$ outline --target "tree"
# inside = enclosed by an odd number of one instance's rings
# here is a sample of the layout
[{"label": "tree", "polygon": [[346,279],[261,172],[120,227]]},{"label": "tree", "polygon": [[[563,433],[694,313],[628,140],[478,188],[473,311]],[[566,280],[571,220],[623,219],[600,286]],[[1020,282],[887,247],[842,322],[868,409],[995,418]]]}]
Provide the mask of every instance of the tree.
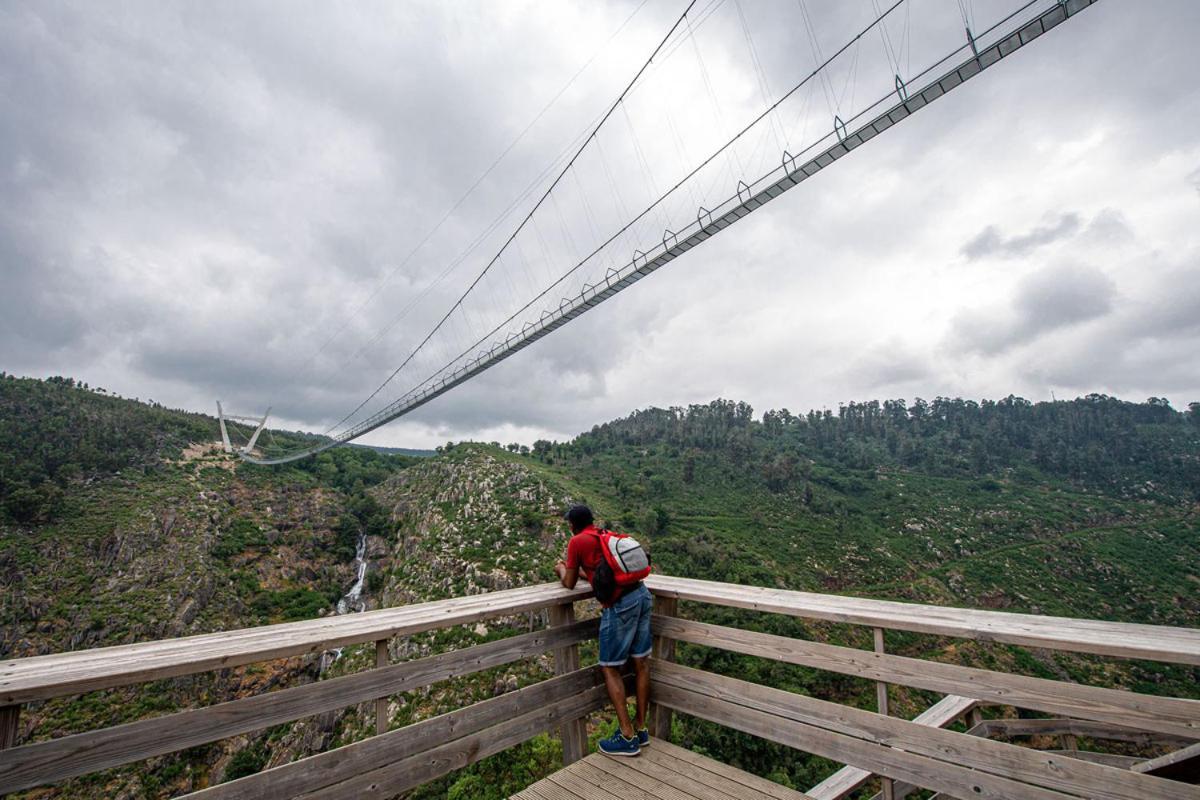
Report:
[{"label": "tree", "polygon": [[682,472],[682,476],[685,483],[690,484],[694,483],[696,465],[699,452],[696,448],[689,448],[684,456]]},{"label": "tree", "polygon": [[37,520],[41,514],[42,504],[42,496],[35,490],[28,487],[21,487],[9,493],[4,502],[5,510],[12,519],[22,524],[30,524]]},{"label": "tree", "polygon": [[796,474],[796,457],[778,454],[763,464],[761,471],[770,491],[776,493],[786,490],[792,483]]}]

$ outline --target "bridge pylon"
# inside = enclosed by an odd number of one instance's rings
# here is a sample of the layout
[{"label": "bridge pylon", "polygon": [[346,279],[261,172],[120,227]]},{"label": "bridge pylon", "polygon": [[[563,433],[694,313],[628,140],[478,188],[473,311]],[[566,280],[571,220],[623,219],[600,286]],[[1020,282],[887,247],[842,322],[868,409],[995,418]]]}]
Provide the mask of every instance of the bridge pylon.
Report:
[{"label": "bridge pylon", "polygon": [[227,420],[251,423],[255,425],[255,429],[246,445],[238,449],[238,454],[247,455],[251,453],[256,444],[258,437],[265,428],[271,410],[269,406],[261,418],[226,414],[223,411],[221,402],[217,401],[218,418],[224,452],[232,454],[234,450],[229,437],[226,422]]}]

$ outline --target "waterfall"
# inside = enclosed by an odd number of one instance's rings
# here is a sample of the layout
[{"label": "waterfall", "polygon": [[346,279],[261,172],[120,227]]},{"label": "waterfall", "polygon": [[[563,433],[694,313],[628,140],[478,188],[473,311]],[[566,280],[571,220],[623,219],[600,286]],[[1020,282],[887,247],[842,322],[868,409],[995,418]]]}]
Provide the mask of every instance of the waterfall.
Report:
[{"label": "waterfall", "polygon": [[[336,614],[341,615],[365,611],[365,604],[361,597],[365,586],[365,581],[368,563],[366,558],[367,536],[366,531],[360,531],[358,536],[354,563],[356,571],[356,580],[347,592],[338,602],[336,608]],[[343,648],[338,647],[322,653],[319,666],[319,673],[322,674],[341,657]]]},{"label": "waterfall", "polygon": [[367,568],[367,562],[365,557],[367,544],[367,537],[365,531],[359,533],[356,549],[355,563],[356,571],[356,580],[348,592],[339,601],[337,605],[337,614],[341,615],[365,610],[365,605],[361,599],[362,592],[364,588]]}]

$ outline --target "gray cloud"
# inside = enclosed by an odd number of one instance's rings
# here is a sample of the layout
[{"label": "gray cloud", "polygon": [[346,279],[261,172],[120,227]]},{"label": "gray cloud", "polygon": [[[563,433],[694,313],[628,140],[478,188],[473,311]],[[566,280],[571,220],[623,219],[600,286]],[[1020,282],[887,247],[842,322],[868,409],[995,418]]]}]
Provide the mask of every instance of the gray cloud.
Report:
[{"label": "gray cloud", "polygon": [[[438,286],[429,284],[609,100],[678,11],[650,3],[419,253],[401,266],[402,259],[635,5],[554,3],[530,12],[506,5],[382,4],[280,15],[273,5],[246,3],[214,9],[166,2],[115,7],[15,2],[0,9],[0,366],[30,375],[66,372],[121,392],[208,411],[218,397],[243,414],[271,405],[290,424],[319,429],[356,405],[396,367],[515,224],[511,216]],[[381,433],[379,441],[415,445],[507,427],[515,436],[570,434],[639,406],[706,401],[719,394],[796,410],[880,392],[1002,394],[1069,378],[1085,392],[1088,374],[1132,391],[1162,383],[1187,394],[1197,314],[1188,270],[1161,286],[1145,271],[1154,251],[1178,252],[1193,240],[1177,194],[1194,204],[1200,169],[1180,183],[1178,163],[1195,164],[1200,89],[1156,76],[1189,73],[1194,59],[1186,35],[1200,23],[1200,5],[1177,1],[1149,15],[1128,4],[1099,4],[1073,21],[623,295]],[[728,125],[761,100],[745,37],[718,14],[704,27],[706,68],[724,85]],[[774,18],[798,13],[796,4],[743,4],[774,92],[810,67],[807,43]],[[659,181],[697,154],[700,131],[681,126],[680,143],[633,115]],[[821,9],[821,46],[828,54],[870,9],[837,3]],[[779,129],[829,130],[837,99],[814,89],[804,116],[779,120]],[[954,8],[912,20],[914,41],[962,39]],[[605,185],[592,209],[562,212],[576,234],[611,193]],[[1008,268],[1025,258],[1020,281],[982,268],[992,258]],[[617,180],[627,196],[648,180],[640,166]],[[782,145],[771,133],[752,143],[775,164]],[[497,305],[532,287],[496,285]],[[686,46],[676,58],[686,74],[699,69]],[[980,231],[962,247],[946,231]],[[737,182],[733,163],[712,192]],[[1053,339],[1054,353],[1021,346]],[[864,60],[862,75],[892,74]],[[963,255],[981,269],[952,270]],[[706,92],[682,102],[707,109]],[[1156,170],[1174,163],[1169,183]],[[1030,211],[1046,221],[1029,230]]]},{"label": "gray cloud", "polygon": [[1040,270],[1027,276],[1018,283],[1010,308],[985,312],[966,312],[955,318],[949,343],[952,349],[989,355],[996,355],[1018,345],[1034,341],[1044,334],[1104,316],[1111,311],[1116,288],[1112,280],[1102,272],[1092,267],[1064,266]]},{"label": "gray cloud", "polygon": [[1127,218],[1118,210],[1114,208],[1104,208],[1093,217],[1081,234],[1081,238],[1090,244],[1105,247],[1119,246],[1132,243],[1137,238]]},{"label": "gray cloud", "polygon": [[1154,387],[1162,393],[1178,393],[1184,402],[1200,397],[1194,377],[1200,373],[1200,287],[1195,280],[1197,262],[1188,267],[1169,270],[1159,275],[1141,298],[1128,304],[1089,331],[1089,335],[1065,343],[1060,347],[1036,351],[1022,368],[1027,378],[1043,383],[1083,390],[1087,386],[1102,386],[1109,391],[1122,393]]},{"label": "gray cloud", "polygon": [[907,344],[889,343],[875,346],[854,360],[845,373],[851,384],[860,386],[869,391],[889,390],[894,391],[901,387],[929,381],[935,377],[934,367],[925,355],[913,351]]},{"label": "gray cloud", "polygon": [[1003,235],[995,225],[988,226],[964,245],[962,251],[969,261],[991,256],[1010,258],[1025,257],[1040,248],[1074,235],[1081,227],[1079,215],[1075,213],[1067,213],[1060,216],[1055,222],[1036,227],[1026,233],[1007,237]]}]

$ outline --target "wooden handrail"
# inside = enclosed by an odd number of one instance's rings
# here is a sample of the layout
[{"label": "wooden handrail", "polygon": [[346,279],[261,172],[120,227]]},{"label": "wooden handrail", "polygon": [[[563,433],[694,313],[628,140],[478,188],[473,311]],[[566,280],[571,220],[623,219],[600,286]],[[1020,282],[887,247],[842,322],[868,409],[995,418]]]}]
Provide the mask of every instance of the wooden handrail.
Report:
[{"label": "wooden handrail", "polygon": [[[1113,778],[1101,786],[1097,764],[1046,767],[998,742],[966,743],[941,729],[920,733],[949,751],[960,746],[980,756],[975,769],[989,770],[993,756],[1009,766],[1033,769],[1033,777],[1001,772],[972,782],[969,771],[912,740],[921,725],[746,684],[667,663],[674,641],[683,641],[960,696],[1082,717],[1109,724],[1132,724],[1168,737],[1195,738],[1200,732],[1200,702],[1063,683],[723,627],[671,616],[679,599],[845,623],[1105,655],[1200,665],[1200,630],[952,608],[727,584],[657,575],[646,580],[656,599],[655,723],[660,737],[669,735],[669,709],[678,709],[759,735],[783,723],[780,741],[819,754],[843,752],[860,769],[908,782],[932,768],[938,780],[918,782],[933,789],[1002,793],[1017,783],[1046,799],[1098,785],[1098,797],[1133,798],[1151,777]],[[503,725],[490,720],[516,700],[463,709],[442,721],[464,739],[435,746],[440,771],[503,749],[505,740],[531,736],[550,725],[566,731],[567,761],[580,757],[585,736],[578,716],[604,704],[600,686],[579,670],[573,647],[595,631],[595,621],[573,623],[572,603],[591,596],[586,584],[571,591],[552,583],[357,614],[0,662],[0,706],[13,711],[20,703],[372,642],[378,666],[366,672],[111,728],[0,750],[0,792],[103,769],[337,707],[370,701],[454,675],[461,675],[555,649],[558,677],[546,689],[522,691],[524,699],[555,691],[555,708],[525,713]],[[338,796],[342,789],[402,791],[430,768],[419,738],[435,725],[385,732],[330,757],[330,765],[354,754],[316,795]],[[550,608],[554,627],[412,662],[386,665],[386,641],[392,637]],[[270,796],[267,776],[206,790],[214,797]],[[305,782],[324,761],[318,756],[261,775]],[[581,680],[588,697],[574,700],[561,693]],[[1154,797],[1193,797],[1169,790]],[[459,730],[457,720],[478,720]]]},{"label": "wooden handrail", "polygon": [[[994,719],[981,722],[974,731],[976,735],[1013,737],[1024,736],[1060,736],[1064,735],[1123,742],[1145,747],[1164,745],[1178,747],[1188,746],[1200,740],[1200,714],[1193,721],[1190,735],[1174,735],[1162,732],[1159,726],[1152,727],[1139,722],[1138,727],[1109,722],[1101,724],[1088,719],[1058,718],[1040,719]],[[1200,701],[1185,701],[1195,705],[1200,707]],[[1128,716],[1125,721],[1131,723],[1135,720]]]},{"label": "wooden handrail", "polygon": [[746,586],[653,574],[645,583],[654,595],[829,621],[1101,655],[1200,665],[1200,629],[1114,622],[967,609]]},{"label": "wooden handrail", "polygon": [[[303,654],[555,606],[590,597],[590,588],[583,584],[573,590],[549,583],[532,586],[355,614],[0,662],[0,707],[20,703]],[[1200,665],[1200,629],[1121,623],[947,607],[744,586],[653,574],[646,582],[654,595],[831,621],[1088,653]]]},{"label": "wooden handrail", "polygon": [[599,621],[594,619],[527,633],[405,662],[199,708],[34,743],[0,751],[0,795],[173,752],[347,706],[420,688],[437,682],[478,672],[596,637]]},{"label": "wooden handrail", "polygon": [[310,757],[186,795],[197,800],[273,800],[284,797],[315,797],[345,798],[371,796],[391,796],[437,778],[602,707],[607,701],[602,677],[594,666],[552,678],[512,692]]},{"label": "wooden handrail", "polygon": [[1115,725],[1128,725],[1185,739],[1200,739],[1200,700],[1141,694],[1123,690],[1083,685],[833,645],[658,615],[652,620],[655,633],[681,641],[858,677],[966,697],[991,704],[1006,705],[1084,718]]},{"label": "wooden handrail", "polygon": [[[814,800],[839,800],[859,788],[871,778],[874,773],[857,767],[846,766],[810,789],[805,793]],[[945,728],[977,706],[977,700],[950,695],[943,698],[912,720],[914,724],[930,727]],[[900,791],[896,792],[897,797],[904,793],[900,786]]]},{"label": "wooden handrail", "polygon": [[585,585],[570,591],[555,583],[525,587],[355,614],[193,636],[4,661],[0,663],[0,707],[32,701],[305,654],[402,635],[406,635],[549,607],[589,597],[592,590]]},{"label": "wooden handrail", "polygon": [[662,661],[652,668],[652,685],[658,701],[685,713],[828,758],[846,761],[874,773],[960,797],[1060,799],[1064,797],[1086,797],[1095,800],[1200,800],[1200,788],[1109,767],[927,726]]}]

